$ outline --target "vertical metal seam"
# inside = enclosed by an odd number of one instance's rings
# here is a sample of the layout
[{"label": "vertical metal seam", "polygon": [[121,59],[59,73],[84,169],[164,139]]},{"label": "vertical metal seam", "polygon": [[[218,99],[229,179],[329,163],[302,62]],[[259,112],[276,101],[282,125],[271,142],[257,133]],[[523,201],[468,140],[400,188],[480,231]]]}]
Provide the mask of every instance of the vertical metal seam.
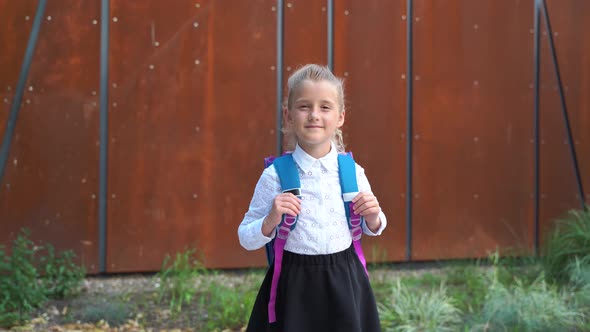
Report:
[{"label": "vertical metal seam", "polygon": [[569,119],[566,102],[563,89],[563,83],[561,77],[557,56],[553,39],[551,24],[545,0],[542,0],[542,6],[550,49],[556,77],[558,84],[558,88],[560,99],[562,113],[568,138],[570,154],[571,156],[575,174],[578,192],[582,209],[586,209],[584,191],[578,164],[577,154],[576,152]]},{"label": "vertical metal seam", "polygon": [[327,3],[327,46],[328,68],[333,71],[334,69],[334,4],[333,0],[328,0]]},{"label": "vertical metal seam", "polygon": [[537,257],[539,254],[539,191],[540,186],[539,182],[540,176],[540,151],[539,138],[540,122],[539,103],[540,97],[539,93],[540,79],[540,26],[539,21],[540,17],[538,0],[535,0],[534,5],[534,51],[533,55],[534,59],[534,119],[533,124],[534,146],[534,208],[533,212],[534,232],[534,252]]},{"label": "vertical metal seam", "polygon": [[407,0],[407,73],[406,78],[407,82],[407,93],[406,97],[407,103],[407,134],[406,138],[407,144],[406,159],[406,186],[406,225],[407,229],[406,234],[406,260],[410,261],[412,257],[412,213],[413,179],[413,147],[412,143],[413,131],[413,73],[413,27],[412,23],[413,17],[413,0]]},{"label": "vertical metal seam", "polygon": [[276,94],[277,102],[277,116],[276,131],[277,135],[276,139],[277,147],[277,156],[282,155],[282,124],[283,120],[282,113],[283,74],[283,47],[284,23],[283,4],[283,0],[277,0],[277,30],[276,69],[276,76],[277,96]]},{"label": "vertical metal seam", "polygon": [[100,66],[100,135],[99,180],[99,205],[98,209],[99,227],[99,273],[106,273],[106,262],[107,212],[108,153],[108,75],[109,63],[108,59],[109,51],[109,19],[110,15],[109,8],[109,0],[101,0],[101,7]]},{"label": "vertical metal seam", "polygon": [[42,20],[44,15],[47,0],[39,0],[34,20],[27,45],[23,61],[19,75],[15,92],[12,102],[9,115],[0,150],[0,184],[2,181],[7,161],[9,157],[10,148],[15,129],[19,111],[24,91],[37,42]]}]

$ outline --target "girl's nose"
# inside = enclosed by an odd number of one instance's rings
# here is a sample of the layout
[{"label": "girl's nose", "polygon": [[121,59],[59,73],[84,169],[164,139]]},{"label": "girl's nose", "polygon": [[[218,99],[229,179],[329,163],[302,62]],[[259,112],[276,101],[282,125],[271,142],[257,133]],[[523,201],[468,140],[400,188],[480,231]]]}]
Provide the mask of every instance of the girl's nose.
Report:
[{"label": "girl's nose", "polygon": [[318,119],[319,117],[319,110],[318,108],[314,106],[315,107],[310,108],[309,115],[309,119],[311,120]]}]

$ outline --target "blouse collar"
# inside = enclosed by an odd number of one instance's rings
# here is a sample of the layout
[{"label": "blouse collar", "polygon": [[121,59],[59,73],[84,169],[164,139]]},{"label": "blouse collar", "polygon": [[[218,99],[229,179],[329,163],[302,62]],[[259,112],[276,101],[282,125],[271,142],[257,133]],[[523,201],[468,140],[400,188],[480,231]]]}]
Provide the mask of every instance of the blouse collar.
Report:
[{"label": "blouse collar", "polygon": [[309,172],[314,164],[318,162],[325,168],[329,171],[338,171],[337,149],[334,143],[332,141],[330,151],[325,156],[318,159],[313,157],[307,153],[297,144],[295,149],[292,155],[294,160],[301,169],[305,173]]}]

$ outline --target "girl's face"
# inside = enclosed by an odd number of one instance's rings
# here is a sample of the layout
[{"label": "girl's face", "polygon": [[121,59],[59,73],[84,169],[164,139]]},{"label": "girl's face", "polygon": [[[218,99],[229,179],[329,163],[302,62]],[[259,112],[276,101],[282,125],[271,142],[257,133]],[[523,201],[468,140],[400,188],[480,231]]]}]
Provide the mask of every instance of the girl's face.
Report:
[{"label": "girl's face", "polygon": [[313,82],[315,81],[305,80],[294,93],[291,109],[285,111],[285,117],[287,121],[291,126],[296,136],[298,144],[309,154],[316,158],[324,157],[330,150],[331,146],[331,141],[335,134],[336,129],[343,125],[345,115],[343,111],[341,113],[337,89],[331,82],[325,81]]}]

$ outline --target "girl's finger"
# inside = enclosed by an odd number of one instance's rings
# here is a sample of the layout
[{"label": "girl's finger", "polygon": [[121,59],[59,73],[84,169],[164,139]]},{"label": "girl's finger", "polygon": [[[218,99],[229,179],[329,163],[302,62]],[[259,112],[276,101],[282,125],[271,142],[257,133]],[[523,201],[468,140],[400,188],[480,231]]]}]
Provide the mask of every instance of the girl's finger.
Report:
[{"label": "girl's finger", "polygon": [[367,194],[364,192],[359,192],[352,200],[353,203],[355,203],[365,196]]},{"label": "girl's finger", "polygon": [[379,208],[377,207],[374,207],[366,209],[363,212],[359,213],[362,216],[372,215],[380,213],[379,212]]},{"label": "girl's finger", "polygon": [[360,214],[364,211],[368,209],[376,207],[378,208],[379,206],[378,202],[374,196],[368,199],[367,200],[365,196],[362,200],[361,198],[354,207],[354,210],[356,214]]},{"label": "girl's finger", "polygon": [[297,197],[290,193],[285,193],[287,194],[281,194],[283,195],[279,196],[280,200],[286,202],[293,202],[298,204],[302,201]]},{"label": "girl's finger", "polygon": [[284,201],[281,203],[282,205],[283,206],[298,210],[302,209],[301,208],[300,204],[298,201],[288,200],[286,201]]},{"label": "girl's finger", "polygon": [[300,208],[295,205],[291,203],[287,202],[288,203],[284,203],[280,206],[279,210],[282,214],[286,214],[287,213],[293,216],[295,216],[299,214],[300,212]]}]

